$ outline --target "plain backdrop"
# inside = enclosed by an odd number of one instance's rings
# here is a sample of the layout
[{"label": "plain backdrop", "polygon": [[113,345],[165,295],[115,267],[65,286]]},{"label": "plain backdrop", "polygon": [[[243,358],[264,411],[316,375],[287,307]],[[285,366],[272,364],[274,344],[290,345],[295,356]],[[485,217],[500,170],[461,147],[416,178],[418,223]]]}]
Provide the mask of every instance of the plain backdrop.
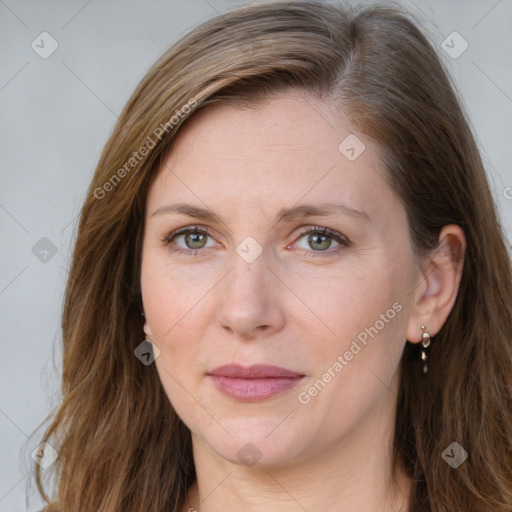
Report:
[{"label": "plain backdrop", "polygon": [[[60,337],[59,326],[63,293],[77,218],[88,185],[102,149],[118,115],[134,89],[151,65],[171,44],[202,21],[243,2],[220,0],[128,0],[50,1],[0,0],[1,65],[0,70],[0,222],[1,230],[0,289],[1,353],[0,362],[0,512],[36,511],[41,504],[33,489],[31,452],[39,445],[39,437],[30,435],[58,401],[60,369]],[[512,95],[512,30],[512,0],[404,0],[400,3],[418,15],[456,80],[485,161],[489,178],[508,238],[512,240],[512,187],[511,145]],[[451,48],[449,56],[441,43],[448,37]],[[468,44],[466,51],[454,58]],[[27,505],[26,494],[32,497]]]}]

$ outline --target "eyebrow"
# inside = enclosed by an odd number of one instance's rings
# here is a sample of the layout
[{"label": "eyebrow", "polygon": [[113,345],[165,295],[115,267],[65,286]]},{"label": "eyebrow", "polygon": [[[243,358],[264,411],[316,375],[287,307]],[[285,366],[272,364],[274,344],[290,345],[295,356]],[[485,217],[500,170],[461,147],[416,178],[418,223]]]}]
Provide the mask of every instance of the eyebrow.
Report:
[{"label": "eyebrow", "polygon": [[[349,207],[341,202],[327,203],[321,205],[303,204],[289,208],[283,208],[276,214],[276,223],[283,222],[289,222],[311,216],[327,216],[335,214],[341,214],[359,220],[370,222],[370,217],[366,212],[357,210]],[[224,223],[223,219],[217,214],[210,209],[196,206],[191,204],[183,203],[177,203],[159,207],[152,213],[152,217],[157,215],[166,214],[182,214],[205,221]]]}]

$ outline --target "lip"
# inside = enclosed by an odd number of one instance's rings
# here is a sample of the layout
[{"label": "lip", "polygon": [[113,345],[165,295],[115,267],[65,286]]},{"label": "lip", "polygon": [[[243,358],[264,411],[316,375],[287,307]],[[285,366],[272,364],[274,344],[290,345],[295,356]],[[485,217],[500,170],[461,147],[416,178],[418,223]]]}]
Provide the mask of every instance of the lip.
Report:
[{"label": "lip", "polygon": [[249,366],[245,366],[233,364],[221,366],[209,372],[208,375],[217,389],[224,394],[232,398],[243,401],[259,401],[267,399],[295,387],[302,379],[304,375],[288,369],[271,365],[258,364]]}]

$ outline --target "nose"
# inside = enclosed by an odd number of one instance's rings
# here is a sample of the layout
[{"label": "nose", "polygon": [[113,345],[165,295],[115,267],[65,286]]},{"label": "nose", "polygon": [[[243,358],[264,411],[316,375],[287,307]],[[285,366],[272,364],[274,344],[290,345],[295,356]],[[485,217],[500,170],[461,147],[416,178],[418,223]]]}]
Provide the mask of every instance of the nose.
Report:
[{"label": "nose", "polygon": [[268,335],[278,332],[283,328],[285,321],[285,316],[280,303],[279,281],[269,267],[263,253],[255,261],[248,263],[237,255],[234,256],[234,266],[224,280],[224,286],[220,291],[221,297],[217,310],[217,322],[223,329],[245,340],[254,339],[263,334]]}]

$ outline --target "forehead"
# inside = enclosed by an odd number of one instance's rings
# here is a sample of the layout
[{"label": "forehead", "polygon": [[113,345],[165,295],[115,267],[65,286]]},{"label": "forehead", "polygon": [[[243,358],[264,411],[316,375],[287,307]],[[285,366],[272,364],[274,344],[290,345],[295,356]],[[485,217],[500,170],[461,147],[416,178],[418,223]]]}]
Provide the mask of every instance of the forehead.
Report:
[{"label": "forehead", "polygon": [[150,190],[148,201],[152,205],[170,198],[223,208],[227,201],[240,207],[251,205],[263,210],[296,204],[303,199],[306,203],[340,200],[357,209],[364,209],[377,218],[397,200],[384,178],[385,173],[377,148],[371,140],[352,132],[348,123],[343,123],[331,105],[311,96],[298,92],[288,92],[276,95],[250,108],[224,103],[210,105],[195,114],[177,135]]}]

